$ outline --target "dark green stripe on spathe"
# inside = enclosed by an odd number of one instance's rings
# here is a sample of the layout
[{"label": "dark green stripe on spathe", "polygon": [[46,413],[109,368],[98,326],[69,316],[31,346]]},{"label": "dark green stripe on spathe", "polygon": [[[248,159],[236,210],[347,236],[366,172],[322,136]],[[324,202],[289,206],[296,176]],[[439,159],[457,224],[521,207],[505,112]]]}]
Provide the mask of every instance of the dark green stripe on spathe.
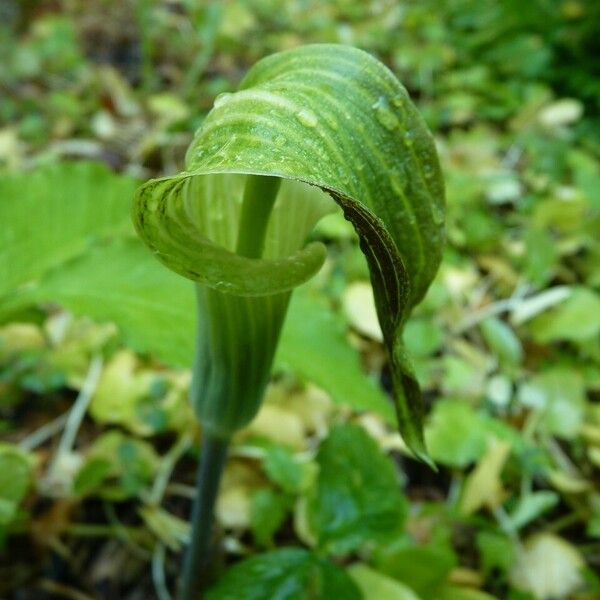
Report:
[{"label": "dark green stripe on spathe", "polygon": [[289,293],[258,297],[244,297],[220,292],[202,285],[197,285],[198,307],[198,321],[195,366],[191,395],[196,413],[204,427],[220,437],[228,437],[249,423],[258,410],[269,378],[275,351],[290,298]]},{"label": "dark green stripe on spathe", "polygon": [[[212,239],[204,225],[190,217],[199,187],[191,184],[197,177],[237,177],[241,174],[267,175],[307,183],[326,191],[343,208],[346,218],[354,224],[370,269],[377,309],[393,367],[399,425],[404,439],[418,456],[426,458],[422,437],[422,410],[419,388],[401,343],[402,326],[412,307],[422,298],[439,265],[443,245],[444,187],[433,139],[404,88],[385,66],[368,54],[355,48],[335,45],[310,45],[273,55],[258,62],[246,75],[238,92],[219,96],[187,152],[186,172],[172,178],[148,182],[138,193],[133,217],[140,235],[166,265],[187,277],[215,289],[240,296],[265,296],[287,292],[316,272],[325,257],[322,245],[309,245],[289,255],[255,259],[238,256]],[[238,213],[230,207],[230,219],[237,224]]]}]

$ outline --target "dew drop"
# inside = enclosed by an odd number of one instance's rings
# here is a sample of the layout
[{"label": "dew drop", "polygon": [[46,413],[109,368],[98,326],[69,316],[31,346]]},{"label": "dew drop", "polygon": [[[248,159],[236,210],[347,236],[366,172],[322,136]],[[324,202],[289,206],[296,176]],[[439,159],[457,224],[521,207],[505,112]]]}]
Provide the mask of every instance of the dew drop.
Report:
[{"label": "dew drop", "polygon": [[402,107],[404,102],[404,98],[402,96],[398,95],[399,96],[395,96],[392,100],[392,104],[397,107],[400,108]]},{"label": "dew drop", "polygon": [[433,222],[437,225],[442,225],[444,222],[444,212],[442,207],[438,203],[434,202],[432,205],[432,214]]},{"label": "dew drop", "polygon": [[400,123],[398,118],[390,108],[387,100],[384,96],[380,96],[376,103],[371,107],[375,110],[377,119],[387,130],[392,131],[398,127]]},{"label": "dew drop", "polygon": [[344,184],[348,184],[349,180],[349,178],[348,174],[345,169],[344,169],[340,167],[338,170],[338,174],[340,179]]},{"label": "dew drop", "polygon": [[306,127],[313,128],[317,126],[318,120],[315,114],[311,110],[303,109],[296,113],[296,117],[301,124]]},{"label": "dew drop", "polygon": [[285,145],[287,140],[286,139],[284,136],[280,135],[274,139],[276,145],[280,146],[280,147]]},{"label": "dew drop", "polygon": [[232,98],[233,94],[229,93],[221,93],[215,98],[214,103],[214,108],[219,108],[225,104]]}]

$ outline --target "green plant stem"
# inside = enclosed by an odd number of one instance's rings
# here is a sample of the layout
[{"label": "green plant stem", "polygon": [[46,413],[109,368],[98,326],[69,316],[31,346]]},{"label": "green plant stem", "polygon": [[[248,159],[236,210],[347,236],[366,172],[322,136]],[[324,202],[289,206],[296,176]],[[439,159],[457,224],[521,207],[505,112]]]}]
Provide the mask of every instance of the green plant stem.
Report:
[{"label": "green plant stem", "polygon": [[201,591],[206,585],[209,579],[211,560],[210,546],[214,516],[214,507],[218,492],[220,481],[226,458],[229,440],[215,435],[208,431],[204,431],[197,480],[197,493],[194,503],[192,514],[192,527],[190,543],[185,558],[181,587],[178,596],[178,600],[196,600],[201,597]]},{"label": "green plant stem", "polygon": [[[229,437],[217,434],[205,427],[203,433],[203,438],[196,487],[197,491],[192,513],[192,528],[190,544],[185,557],[182,582],[177,600],[197,600],[203,590],[210,581],[212,557],[210,549],[214,515],[214,507],[226,458],[229,441]],[[282,181],[278,177],[247,175],[240,218],[238,238],[236,253],[251,258],[259,258],[262,254],[269,217]],[[202,361],[198,356],[196,360],[192,385],[192,395],[196,394],[198,379],[204,372]],[[218,398],[224,402],[228,398]],[[199,339],[198,348],[202,347]],[[203,330],[199,329],[200,336]]]},{"label": "green plant stem", "polygon": [[277,177],[266,176],[248,175],[245,188],[240,220],[236,253],[250,258],[259,258],[262,254],[269,217],[281,183],[281,179]]}]

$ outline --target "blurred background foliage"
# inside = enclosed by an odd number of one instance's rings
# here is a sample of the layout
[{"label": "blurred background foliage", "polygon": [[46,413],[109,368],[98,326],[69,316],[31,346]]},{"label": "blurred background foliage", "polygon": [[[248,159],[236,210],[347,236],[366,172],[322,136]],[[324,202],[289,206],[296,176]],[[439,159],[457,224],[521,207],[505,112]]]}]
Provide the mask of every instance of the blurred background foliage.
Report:
[{"label": "blurred background foliage", "polygon": [[186,397],[194,302],[187,284],[162,270],[132,238],[128,201],[139,180],[180,170],[188,143],[218,94],[233,90],[249,66],[267,54],[307,42],[337,42],[359,46],[382,59],[407,87],[436,136],[447,184],[447,249],[439,275],[406,328],[406,341],[417,363],[429,411],[426,435],[438,474],[411,460],[393,429],[387,366],[366,268],[352,229],[338,213],[322,221],[313,235],[328,242],[330,257],[319,276],[296,294],[283,337],[276,374],[260,417],[235,442],[219,502],[226,570],[209,597],[219,600],[245,588],[243,598],[362,597],[375,600],[598,599],[600,588],[600,3],[580,0],[401,0],[234,0],[215,2],[196,0],[4,0],[0,5],[0,432],[0,596],[10,598],[166,598],[178,571],[198,444]]}]

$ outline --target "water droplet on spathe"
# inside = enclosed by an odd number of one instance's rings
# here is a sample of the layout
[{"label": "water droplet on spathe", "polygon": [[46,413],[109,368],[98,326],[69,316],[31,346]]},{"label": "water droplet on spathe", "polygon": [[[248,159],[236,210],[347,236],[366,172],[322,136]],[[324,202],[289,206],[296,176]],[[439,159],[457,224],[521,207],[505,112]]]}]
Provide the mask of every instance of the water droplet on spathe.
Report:
[{"label": "water droplet on spathe", "polygon": [[398,118],[391,109],[385,96],[380,96],[376,103],[371,106],[375,110],[377,119],[387,130],[392,131],[398,127],[400,123]]},{"label": "water droplet on spathe", "polygon": [[313,128],[317,126],[318,120],[315,114],[311,111],[307,109],[302,109],[296,113],[296,117],[301,124],[306,127]]},{"label": "water droplet on spathe", "polygon": [[339,167],[338,172],[339,177],[342,182],[342,183],[346,184],[349,182],[349,178],[348,174],[345,169]]},{"label": "water droplet on spathe", "polygon": [[392,100],[392,104],[395,106],[399,108],[403,106],[403,104],[404,100],[402,96],[395,96]]},{"label": "water droplet on spathe", "polygon": [[432,205],[432,214],[433,222],[437,225],[442,225],[444,222],[444,212],[442,207],[438,204],[434,202]]}]

